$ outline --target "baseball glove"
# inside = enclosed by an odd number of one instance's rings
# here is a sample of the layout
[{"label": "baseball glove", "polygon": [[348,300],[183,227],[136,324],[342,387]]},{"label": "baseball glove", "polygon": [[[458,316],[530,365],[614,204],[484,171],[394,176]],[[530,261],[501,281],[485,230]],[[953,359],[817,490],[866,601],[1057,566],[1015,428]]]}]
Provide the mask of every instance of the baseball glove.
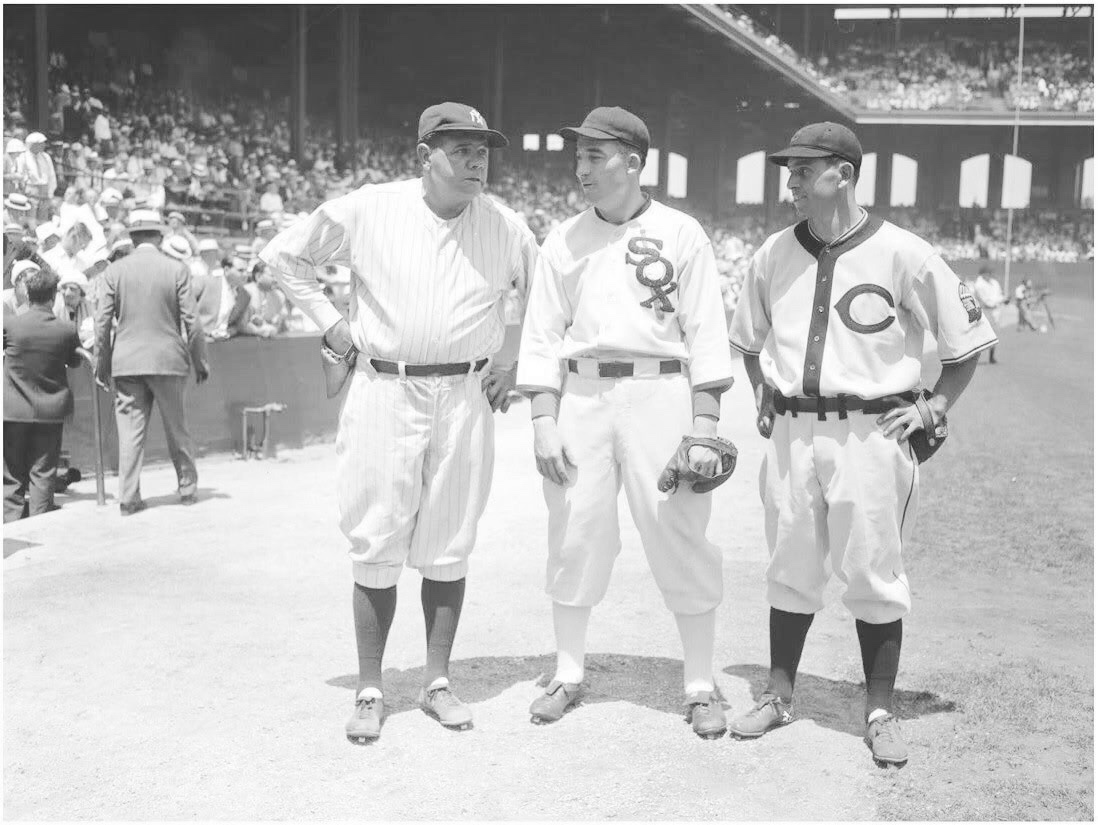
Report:
[{"label": "baseball glove", "polygon": [[[685,436],[676,451],[659,477],[657,485],[661,492],[676,492],[680,483],[689,484],[695,493],[705,493],[711,491],[729,478],[736,466],[737,450],[733,443],[723,438],[714,438]],[[705,476],[698,473],[690,467],[688,457],[689,449],[694,446],[710,447],[720,455],[720,469],[715,476]]]},{"label": "baseball glove", "polygon": [[[945,414],[937,418],[927,402],[927,398],[932,394],[928,391],[916,394],[914,405],[919,413],[923,424],[922,428],[912,433],[908,438],[913,453],[919,464],[925,463],[941,448],[948,435],[947,420]],[[893,406],[908,406],[907,402],[896,396],[887,396],[885,402],[893,402]]]}]

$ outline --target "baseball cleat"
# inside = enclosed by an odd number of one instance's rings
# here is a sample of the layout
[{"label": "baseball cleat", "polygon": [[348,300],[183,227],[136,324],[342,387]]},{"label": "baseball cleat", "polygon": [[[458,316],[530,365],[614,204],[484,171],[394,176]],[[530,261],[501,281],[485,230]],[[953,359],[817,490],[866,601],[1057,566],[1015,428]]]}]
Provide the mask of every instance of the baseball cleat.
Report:
[{"label": "baseball cleat", "polygon": [[865,738],[865,742],[871,749],[874,761],[882,766],[894,765],[899,766],[906,764],[908,757],[908,751],[899,728],[898,720],[890,713],[867,724]]},{"label": "baseball cleat", "polygon": [[779,697],[769,694],[764,694],[757,703],[753,709],[734,719],[729,726],[732,736],[736,738],[748,739],[757,738],[772,729],[789,724],[792,720],[790,705],[782,701]]},{"label": "baseball cleat", "polygon": [[691,723],[694,732],[703,739],[715,739],[723,737],[727,729],[727,723],[719,692],[699,692],[688,695],[685,704],[685,720]]},{"label": "baseball cleat", "polygon": [[356,700],[354,712],[345,727],[347,738],[352,742],[358,744],[367,744],[379,738],[382,718],[384,714],[384,704],[382,698],[364,697]]},{"label": "baseball cleat", "polygon": [[473,727],[471,711],[453,694],[448,686],[442,686],[432,689],[421,689],[419,700],[420,707],[430,716],[435,719],[444,727],[455,730],[468,730]]},{"label": "baseball cleat", "polygon": [[586,693],[586,689],[582,684],[564,683],[553,679],[546,688],[544,693],[536,699],[530,706],[531,722],[535,724],[545,724],[559,721],[565,713],[569,712],[580,704]]}]

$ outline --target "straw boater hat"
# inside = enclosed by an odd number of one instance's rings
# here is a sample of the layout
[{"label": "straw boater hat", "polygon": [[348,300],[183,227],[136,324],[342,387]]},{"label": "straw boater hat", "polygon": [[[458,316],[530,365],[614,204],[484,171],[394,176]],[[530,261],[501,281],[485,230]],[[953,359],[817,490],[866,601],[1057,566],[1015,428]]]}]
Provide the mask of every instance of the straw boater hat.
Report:
[{"label": "straw boater hat", "polygon": [[136,209],[130,214],[128,227],[132,231],[157,231],[162,233],[167,231],[166,225],[164,224],[158,211],[151,209]]},{"label": "straw boater hat", "polygon": [[13,192],[4,200],[4,204],[7,209],[20,212],[31,211],[32,205],[26,195],[18,192]]},{"label": "straw boater hat", "polygon": [[189,242],[181,236],[176,235],[166,239],[162,244],[161,249],[166,253],[172,257],[182,261],[191,256],[191,248]]},{"label": "straw boater hat", "polygon": [[32,261],[28,260],[21,260],[14,264],[11,271],[11,281],[13,285],[17,283],[25,277],[31,272],[36,271],[40,271],[40,267]]}]

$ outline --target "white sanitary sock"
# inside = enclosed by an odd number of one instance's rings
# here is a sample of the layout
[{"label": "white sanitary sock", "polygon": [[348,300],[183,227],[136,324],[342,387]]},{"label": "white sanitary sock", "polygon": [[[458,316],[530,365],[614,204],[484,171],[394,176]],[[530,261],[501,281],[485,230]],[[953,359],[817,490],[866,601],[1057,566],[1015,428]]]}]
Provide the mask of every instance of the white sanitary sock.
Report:
[{"label": "white sanitary sock", "polygon": [[591,607],[568,606],[553,602],[554,629],[556,638],[557,658],[556,680],[567,683],[580,683],[583,679],[587,627],[591,612]]},{"label": "white sanitary sock", "polygon": [[693,615],[674,614],[682,642],[684,690],[687,695],[697,692],[712,692],[715,686],[712,673],[715,632],[715,609],[705,613]]}]

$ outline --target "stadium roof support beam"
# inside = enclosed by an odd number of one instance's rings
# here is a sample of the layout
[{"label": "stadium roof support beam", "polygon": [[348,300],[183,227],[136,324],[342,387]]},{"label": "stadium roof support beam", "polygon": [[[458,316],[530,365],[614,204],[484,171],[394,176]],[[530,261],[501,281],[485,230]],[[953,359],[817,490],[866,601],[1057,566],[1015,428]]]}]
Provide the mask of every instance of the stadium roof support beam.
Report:
[{"label": "stadium roof support beam", "polygon": [[35,4],[35,15],[34,86],[35,91],[34,120],[39,131],[47,132],[50,111],[49,106],[48,67],[48,35],[47,6],[43,4]]},{"label": "stadium roof support beam", "polygon": [[291,103],[291,153],[299,165],[304,162],[307,79],[307,29],[306,6],[302,4],[295,4],[291,9],[292,52]]},{"label": "stadium roof support beam", "polygon": [[726,17],[718,6],[688,3],[679,3],[682,8],[728,40],[737,48],[746,53],[767,68],[774,71],[850,121],[856,120],[857,110],[844,99],[826,90],[801,67],[785,60],[742,30]]}]

